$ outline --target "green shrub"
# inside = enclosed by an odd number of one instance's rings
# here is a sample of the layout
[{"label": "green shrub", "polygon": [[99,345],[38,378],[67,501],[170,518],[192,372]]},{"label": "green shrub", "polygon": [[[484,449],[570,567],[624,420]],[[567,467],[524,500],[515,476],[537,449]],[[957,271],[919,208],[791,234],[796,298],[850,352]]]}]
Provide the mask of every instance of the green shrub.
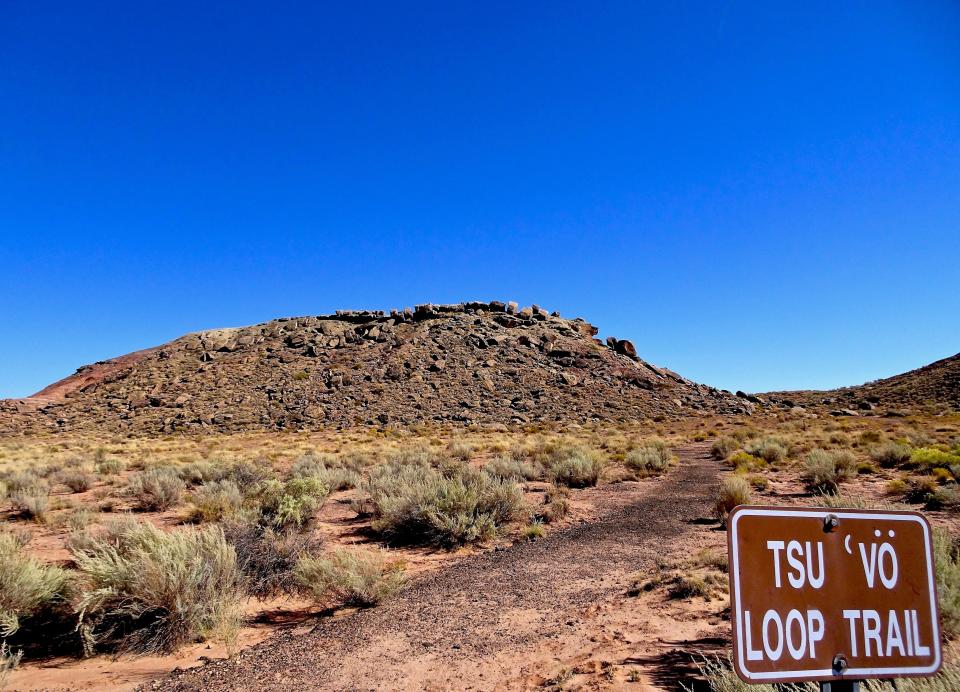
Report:
[{"label": "green shrub", "polygon": [[224,523],[223,529],[226,540],[236,551],[238,568],[243,576],[245,591],[258,599],[265,599],[281,595],[292,596],[299,592],[300,584],[295,573],[296,566],[301,558],[320,547],[320,541],[306,533],[290,531],[276,531],[255,521],[241,520],[231,520]]},{"label": "green shrub", "polygon": [[938,468],[948,468],[952,465],[960,464],[960,455],[955,454],[940,449],[929,447],[925,447],[914,450],[910,457],[910,464],[913,466],[927,469]]},{"label": "green shrub", "polygon": [[542,538],[546,535],[546,531],[543,522],[538,520],[536,518],[522,528],[521,535],[525,540],[533,541]]},{"label": "green shrub", "polygon": [[424,464],[405,465],[387,464],[375,470],[366,485],[373,520],[372,528],[393,542],[421,542],[446,546],[452,546],[492,537],[500,526],[513,518],[522,505],[522,492],[515,483],[501,480],[467,466],[449,470],[447,475]]},{"label": "green shrub", "polygon": [[597,485],[605,467],[603,459],[595,452],[577,447],[561,448],[554,454],[549,466],[549,471],[552,481],[556,484],[574,488],[580,488]]},{"label": "green shrub", "polygon": [[828,451],[817,448],[807,453],[803,463],[803,480],[809,491],[823,493],[836,493],[841,483],[855,476],[856,466],[856,460],[852,453],[846,450]]},{"label": "green shrub", "polygon": [[889,468],[904,465],[909,462],[912,451],[910,446],[903,443],[890,441],[870,449],[870,455],[872,459],[882,467]]},{"label": "green shrub", "polygon": [[160,511],[168,509],[181,501],[186,487],[176,471],[168,467],[155,467],[132,475],[128,483],[128,493],[134,500],[138,509],[145,511]]},{"label": "green shrub", "polygon": [[263,521],[279,529],[303,529],[312,519],[314,514],[323,504],[329,495],[330,487],[322,478],[314,476],[299,478],[293,478],[283,483],[275,479],[264,481],[258,485],[253,496]]},{"label": "green shrub", "polygon": [[98,645],[124,652],[150,653],[169,652],[188,642],[209,638],[231,640],[238,629],[240,601],[243,595],[235,551],[225,540],[222,530],[216,526],[165,533],[148,523],[130,524],[115,540],[93,539],[85,549],[74,551],[74,557],[83,589],[76,606],[79,617],[78,627],[84,638],[85,649],[91,654]]},{"label": "green shrub", "polygon": [[315,601],[322,603],[332,594],[347,604],[367,607],[375,605],[397,593],[405,584],[403,562],[390,559],[385,550],[346,550],[340,549],[326,556],[315,557],[309,555],[300,559],[295,570],[296,576],[303,588]]},{"label": "green shrub", "polygon": [[737,506],[751,503],[752,495],[750,484],[741,476],[734,475],[726,478],[722,481],[714,506],[714,515],[724,524],[730,512]]},{"label": "green shrub", "polygon": [[58,567],[45,565],[23,553],[21,541],[15,536],[6,532],[0,532],[0,636],[7,638],[16,632],[24,621],[64,603],[68,581],[66,572]]},{"label": "green shrub", "polygon": [[745,451],[736,451],[727,459],[727,463],[739,472],[745,472],[761,470],[767,467],[767,462],[762,458],[752,455]]},{"label": "green shrub", "polygon": [[221,480],[203,484],[195,491],[191,500],[193,507],[191,514],[192,520],[199,522],[211,522],[220,521],[235,514],[240,509],[243,502],[242,493],[235,483],[229,480]]},{"label": "green shrub", "polygon": [[528,461],[515,459],[511,456],[500,456],[491,461],[484,466],[484,471],[494,476],[505,480],[524,481],[531,481],[540,479],[543,475],[541,470]]},{"label": "green shrub", "polygon": [[74,493],[80,493],[89,490],[93,484],[93,476],[82,469],[66,469],[59,474],[57,480]]},{"label": "green shrub", "polygon": [[719,461],[724,460],[739,448],[739,443],[731,437],[724,436],[715,439],[711,446],[710,452],[712,457]]},{"label": "green shrub", "polygon": [[664,473],[675,460],[675,457],[668,446],[662,440],[655,440],[636,449],[629,451],[625,458],[625,465],[640,476],[648,476]]},{"label": "green shrub", "polygon": [[783,460],[787,455],[787,449],[779,440],[769,437],[765,437],[751,442],[746,445],[745,450],[751,455],[762,459],[768,463],[775,463]]}]

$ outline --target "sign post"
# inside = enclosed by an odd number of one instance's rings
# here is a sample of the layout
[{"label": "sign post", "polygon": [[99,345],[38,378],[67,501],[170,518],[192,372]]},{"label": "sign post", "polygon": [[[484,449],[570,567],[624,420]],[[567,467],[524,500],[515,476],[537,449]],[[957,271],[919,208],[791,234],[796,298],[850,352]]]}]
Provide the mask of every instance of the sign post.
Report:
[{"label": "sign post", "polygon": [[927,520],[917,512],[740,506],[728,518],[728,542],[734,670],[747,683],[819,681],[826,692],[857,689],[862,679],[931,676],[939,671],[942,660],[931,530]]}]

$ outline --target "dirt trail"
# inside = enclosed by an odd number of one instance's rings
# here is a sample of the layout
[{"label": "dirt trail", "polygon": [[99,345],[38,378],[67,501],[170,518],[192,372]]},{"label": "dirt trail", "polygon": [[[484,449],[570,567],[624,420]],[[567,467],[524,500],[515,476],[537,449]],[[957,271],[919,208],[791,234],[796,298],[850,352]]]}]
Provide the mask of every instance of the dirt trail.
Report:
[{"label": "dirt trail", "polygon": [[[703,530],[696,522],[707,515],[721,468],[707,456],[708,445],[692,445],[679,449],[680,467],[624,505],[619,484],[596,488],[599,503],[608,495],[612,510],[597,520],[552,532],[544,539],[470,557],[413,583],[402,596],[379,607],[324,619],[309,634],[282,633],[229,659],[181,672],[147,686],[151,689],[517,689],[540,685],[563,666],[609,668],[611,657],[643,663],[637,652],[650,651],[649,613],[623,597],[631,574],[651,568],[658,556],[681,555],[691,550],[686,539]],[[681,627],[671,633],[683,636],[691,634]],[[599,685],[603,677],[594,677],[589,686]],[[709,639],[702,631],[693,634]]]}]

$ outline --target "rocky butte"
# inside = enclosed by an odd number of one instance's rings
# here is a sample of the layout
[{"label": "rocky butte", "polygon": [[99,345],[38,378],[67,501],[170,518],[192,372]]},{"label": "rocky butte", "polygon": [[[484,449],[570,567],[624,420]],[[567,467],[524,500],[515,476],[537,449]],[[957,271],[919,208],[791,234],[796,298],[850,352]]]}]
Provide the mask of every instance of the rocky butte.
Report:
[{"label": "rocky butte", "polygon": [[597,328],[582,319],[565,319],[536,305],[520,308],[517,304],[492,301],[442,305],[426,304],[394,311],[338,311],[332,315],[276,319],[259,325],[192,333],[160,346],[81,368],[75,374],[26,399],[1,402],[0,433],[89,430],[151,434],[181,432],[298,429],[435,422],[461,424],[517,424],[554,421],[573,422],[675,417],[698,413],[749,413],[755,405],[742,397],[693,382],[639,358],[634,343],[610,337],[600,342]]}]

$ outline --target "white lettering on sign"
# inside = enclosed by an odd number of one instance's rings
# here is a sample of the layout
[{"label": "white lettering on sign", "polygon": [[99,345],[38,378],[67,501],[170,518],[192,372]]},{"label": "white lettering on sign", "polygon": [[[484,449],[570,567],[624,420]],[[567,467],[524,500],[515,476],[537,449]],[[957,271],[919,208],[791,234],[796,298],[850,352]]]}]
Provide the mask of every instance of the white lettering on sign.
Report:
[{"label": "white lettering on sign", "polygon": [[794,540],[787,542],[781,541],[767,541],[767,548],[773,552],[775,587],[782,588],[780,551],[784,551],[789,568],[787,578],[791,586],[796,589],[804,588],[807,584],[818,590],[824,583],[824,569],[823,546],[822,542],[816,542],[817,556],[816,571],[814,567],[812,546],[810,540],[802,544],[798,541]]},{"label": "white lettering on sign", "polygon": [[783,654],[785,646],[792,659],[814,658],[816,654],[815,644],[823,639],[825,622],[821,611],[813,609],[802,612],[794,608],[788,612],[784,620],[776,610],[770,609],[763,615],[761,630],[761,649],[755,648],[752,640],[751,621],[751,611],[743,611],[745,628],[747,659],[753,661],[760,661],[766,659],[774,661],[779,660]]}]

